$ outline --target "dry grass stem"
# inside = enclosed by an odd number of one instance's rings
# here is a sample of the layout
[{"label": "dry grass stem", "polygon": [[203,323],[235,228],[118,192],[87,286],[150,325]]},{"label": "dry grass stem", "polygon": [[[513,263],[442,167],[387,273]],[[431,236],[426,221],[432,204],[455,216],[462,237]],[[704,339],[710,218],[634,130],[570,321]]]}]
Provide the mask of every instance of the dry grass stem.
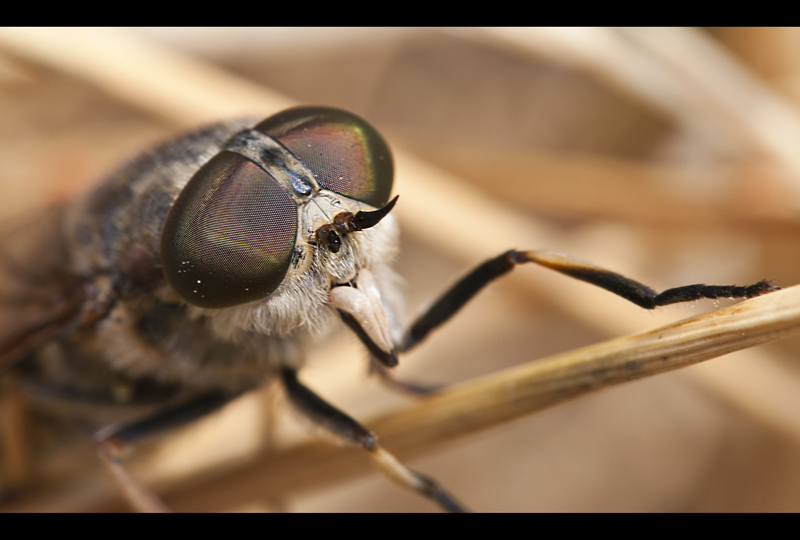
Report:
[{"label": "dry grass stem", "polygon": [[601,28],[591,30],[558,28],[533,29],[527,28],[497,28],[470,32],[474,36],[540,56],[592,73],[677,119],[692,132],[700,136],[705,143],[723,154],[738,159],[757,150],[770,156],[800,178],[800,153],[793,142],[800,138],[800,115],[793,103],[774,92],[751,75],[738,61],[696,30],[659,28],[614,30]]},{"label": "dry grass stem", "polygon": [[[750,222],[770,224],[792,224],[798,222],[797,197],[782,174],[767,166],[739,166],[691,167],[648,163],[607,156],[542,153],[538,154],[484,149],[478,156],[471,147],[442,148],[437,159],[448,169],[500,199],[532,210],[585,218],[605,219],[654,226],[670,225],[690,228],[710,224],[720,226]],[[686,186],[723,185],[728,187],[723,193],[715,192],[713,196],[699,197]]]},{"label": "dry grass stem", "polygon": [[692,85],[692,94],[703,106],[731,124],[746,137],[751,145],[770,157],[793,173],[789,178],[797,189],[800,184],[800,150],[795,142],[800,139],[800,112],[795,104],[773,90],[750,73],[743,64],[711,39],[695,30],[687,28],[661,28],[657,29],[627,29],[622,32],[674,71],[676,76],[687,81]]},{"label": "dry grass stem", "polygon": [[243,79],[223,74],[219,69],[200,61],[193,61],[181,54],[153,44],[132,34],[113,29],[41,28],[4,28],[0,33],[0,45],[9,52],[90,82],[122,100],[185,127],[226,118],[259,114],[267,115],[295,104],[293,101]]}]

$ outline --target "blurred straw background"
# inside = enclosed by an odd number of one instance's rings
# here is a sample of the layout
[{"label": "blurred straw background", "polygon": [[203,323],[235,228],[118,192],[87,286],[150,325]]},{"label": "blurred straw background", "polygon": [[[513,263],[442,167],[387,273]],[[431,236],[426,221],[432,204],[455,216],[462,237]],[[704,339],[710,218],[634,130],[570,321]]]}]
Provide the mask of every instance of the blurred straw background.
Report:
[{"label": "blurred straw background", "polygon": [[[787,288],[800,280],[800,30],[783,28],[630,29],[238,29],[0,30],[0,214],[6,219],[84,191],[121,161],[154,142],[201,123],[244,114],[268,114],[294,102],[345,107],[366,118],[385,135],[400,157],[397,212],[404,232],[398,270],[404,279],[409,318],[473,264],[512,247],[563,250],[661,289],[692,283],[749,284],[766,277]],[[800,511],[800,340],[792,338],[722,357],[694,367],[610,389],[455,442],[409,462],[415,468],[433,476],[479,511]],[[711,302],[665,308],[652,315],[611,295],[538,268],[525,267],[490,288],[400,364],[399,375],[428,381],[458,382],[599,341],[649,329],[715,308]],[[160,486],[247,461],[266,446],[287,447],[305,437],[271,391],[245,398],[209,420],[138,452],[133,469]],[[113,508],[101,500],[111,489],[86,442],[75,442],[69,453],[28,426],[34,446],[23,451],[5,446],[2,480],[22,494],[0,506],[4,510],[85,510]],[[323,485],[228,499],[232,504],[168,501],[176,509],[327,511],[431,511],[434,506],[373,473]],[[302,378],[332,401],[361,420],[410,403],[367,379],[364,352],[344,334],[314,351]],[[24,402],[6,394],[0,407],[3,435],[18,430]]]}]

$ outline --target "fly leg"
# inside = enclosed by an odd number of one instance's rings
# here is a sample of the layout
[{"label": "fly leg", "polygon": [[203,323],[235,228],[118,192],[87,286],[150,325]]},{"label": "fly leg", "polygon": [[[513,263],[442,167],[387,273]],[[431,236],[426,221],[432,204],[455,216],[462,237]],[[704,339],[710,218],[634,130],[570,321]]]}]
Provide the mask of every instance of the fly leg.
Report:
[{"label": "fly leg", "polygon": [[432,395],[442,389],[444,385],[405,380],[395,377],[390,370],[373,356],[370,358],[370,374],[375,374],[380,378],[381,382],[391,389],[420,397]]},{"label": "fly leg", "polygon": [[481,264],[455,284],[412,324],[398,348],[400,352],[408,351],[418,344],[433,330],[448,320],[466,303],[493,280],[509,272],[519,264],[534,263],[605,289],[647,310],[671,304],[702,299],[731,298],[749,298],[780,289],[764,281],[748,286],[719,286],[699,284],[674,288],[658,293],[647,286],[616,273],[562,253],[541,250],[529,251],[510,250]]},{"label": "fly leg", "polygon": [[414,491],[431,499],[443,509],[450,512],[463,512],[467,511],[454,497],[447,492],[434,480],[424,475],[410,470],[403,465],[391,454],[378,444],[376,435],[349,416],[328,403],[298,380],[296,371],[290,368],[284,367],[281,372],[283,382],[290,400],[296,409],[313,422],[338,438],[364,449],[383,473],[393,481],[401,486]]},{"label": "fly leg", "polygon": [[167,430],[188,424],[220,408],[236,396],[224,394],[210,394],[159,413],[143,420],[123,426],[114,426],[110,429],[98,432],[95,437],[97,452],[103,464],[130,505],[139,512],[154,513],[169,511],[153,491],[136,478],[125,468],[122,459],[130,450],[134,444],[143,439]]},{"label": "fly leg", "polygon": [[441,387],[396,379],[389,369],[398,364],[396,346],[391,337],[390,327],[385,315],[379,290],[372,274],[368,269],[362,269],[355,281],[347,286],[334,287],[330,293],[331,304],[337,309],[345,325],[351,329],[366,347],[370,354],[370,374],[377,374],[382,382],[392,389],[420,396],[432,394]]}]

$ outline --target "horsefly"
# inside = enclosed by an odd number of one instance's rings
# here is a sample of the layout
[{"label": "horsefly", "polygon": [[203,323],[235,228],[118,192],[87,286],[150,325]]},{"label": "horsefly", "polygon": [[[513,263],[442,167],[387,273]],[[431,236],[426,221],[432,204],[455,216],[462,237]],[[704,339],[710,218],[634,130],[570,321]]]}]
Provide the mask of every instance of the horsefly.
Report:
[{"label": "horsefly", "polygon": [[535,263],[603,288],[647,309],[705,298],[758,296],[778,288],[763,281],[746,287],[693,285],[658,292],[630,279],[558,252],[511,250],[481,264],[457,282],[405,331],[402,326],[392,264],[398,248],[398,227],[392,212],[399,196],[392,197],[393,163],[389,146],[370,124],[350,112],[324,107],[296,107],[258,122],[230,121],[203,127],[154,148],[122,167],[87,196],[53,210],[26,234],[35,238],[22,251],[9,244],[0,260],[5,279],[2,294],[20,315],[0,332],[0,371],[12,371],[31,396],[64,404],[63,410],[104,410],[85,423],[94,434],[98,455],[134,508],[146,511],[164,510],[163,504],[123,466],[122,452],[141,440],[196,420],[270,380],[279,379],[291,404],[301,415],[342,441],[363,449],[389,479],[428,498],[447,511],[465,511],[464,505],[432,478],[406,468],[378,443],[377,436],[308,388],[299,378],[305,344],[331,326],[345,324],[367,348],[373,371],[392,387],[420,394],[430,389],[392,378],[398,355],[415,347],[493,280],[524,263]]}]

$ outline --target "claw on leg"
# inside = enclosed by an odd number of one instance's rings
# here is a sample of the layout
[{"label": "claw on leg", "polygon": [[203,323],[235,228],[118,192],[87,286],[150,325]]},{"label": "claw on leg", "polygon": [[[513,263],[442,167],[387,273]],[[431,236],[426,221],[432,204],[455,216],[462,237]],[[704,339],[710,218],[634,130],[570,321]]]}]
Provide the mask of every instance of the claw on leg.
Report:
[{"label": "claw on leg", "polygon": [[392,454],[380,447],[370,451],[370,456],[374,462],[385,475],[398,485],[414,491],[432,499],[444,510],[453,513],[466,513],[470,511],[444,489],[432,478],[410,470],[397,460]]},{"label": "claw on leg", "polygon": [[316,424],[338,437],[367,451],[374,462],[382,472],[398,485],[416,492],[431,499],[447,512],[466,512],[465,507],[460,503],[434,480],[424,475],[412,471],[400,463],[394,456],[379,445],[375,434],[368,430],[351,417],[333,406],[300,382],[294,369],[284,367],[281,372],[288,397],[297,410]]}]

